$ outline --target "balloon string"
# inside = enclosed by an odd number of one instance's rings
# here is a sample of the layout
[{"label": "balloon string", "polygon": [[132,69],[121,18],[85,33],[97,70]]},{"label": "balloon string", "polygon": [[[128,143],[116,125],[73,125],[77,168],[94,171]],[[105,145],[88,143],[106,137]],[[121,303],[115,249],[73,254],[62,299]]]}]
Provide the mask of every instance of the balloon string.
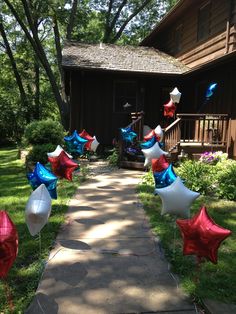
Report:
[{"label": "balloon string", "polygon": [[7,279],[5,279],[3,280],[5,288],[6,298],[10,311],[10,313],[13,313],[14,311],[14,306],[12,296],[11,291],[9,287],[9,285],[7,281]]},{"label": "balloon string", "polygon": [[39,230],[39,255],[41,258],[42,248],[41,237],[41,233]]},{"label": "balloon string", "polygon": [[176,248],[176,222],[174,219],[174,229],[173,244],[173,260],[175,260]]}]

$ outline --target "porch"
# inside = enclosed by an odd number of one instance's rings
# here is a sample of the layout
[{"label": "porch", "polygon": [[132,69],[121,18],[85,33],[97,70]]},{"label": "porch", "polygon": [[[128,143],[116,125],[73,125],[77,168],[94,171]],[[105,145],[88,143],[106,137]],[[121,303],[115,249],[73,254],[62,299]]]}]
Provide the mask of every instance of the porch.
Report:
[{"label": "porch", "polygon": [[[191,158],[197,158],[203,151],[216,151],[220,150],[226,152],[229,150],[229,138],[230,120],[227,114],[177,114],[175,121],[168,126],[164,131],[164,150],[169,152],[171,160],[176,160],[182,150]],[[119,149],[120,167],[128,168],[143,169],[143,158],[142,154],[130,157],[127,154],[125,150],[125,144],[120,138],[119,145]],[[132,130],[137,133],[137,138],[138,142],[143,142],[143,124],[144,112],[132,114],[133,122],[126,127],[131,127]]]}]

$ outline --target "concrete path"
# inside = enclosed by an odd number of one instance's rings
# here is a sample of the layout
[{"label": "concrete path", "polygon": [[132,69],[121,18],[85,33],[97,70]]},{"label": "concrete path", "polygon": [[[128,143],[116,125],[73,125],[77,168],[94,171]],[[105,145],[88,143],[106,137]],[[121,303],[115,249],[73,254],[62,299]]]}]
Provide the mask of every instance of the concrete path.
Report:
[{"label": "concrete path", "polygon": [[124,313],[128,314],[141,313],[175,313],[192,314],[196,313],[194,306],[177,286],[176,280],[168,269],[168,264],[160,253],[158,244],[152,234],[141,205],[138,201],[135,189],[141,175],[138,171],[120,170],[105,174],[99,175],[87,181],[80,187],[71,201],[65,224],[59,233],[56,242],[56,247],[52,250],[47,265],[33,301],[26,313],[67,314],[99,314]]}]

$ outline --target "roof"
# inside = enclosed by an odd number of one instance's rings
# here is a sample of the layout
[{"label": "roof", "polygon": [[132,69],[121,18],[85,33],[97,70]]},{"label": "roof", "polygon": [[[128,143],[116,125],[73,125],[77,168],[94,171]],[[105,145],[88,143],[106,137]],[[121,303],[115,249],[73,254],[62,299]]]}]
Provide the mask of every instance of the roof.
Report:
[{"label": "roof", "polygon": [[63,50],[62,65],[65,68],[91,69],[111,71],[117,71],[149,73],[174,74],[182,74],[190,69],[176,59],[156,49],[148,47],[121,46],[110,44],[88,44],[76,42],[67,42]]},{"label": "roof", "polygon": [[185,10],[189,9],[192,4],[193,6],[193,1],[191,0],[179,0],[166,14],[154,28],[149,35],[144,38],[141,42],[140,45],[147,45],[152,44],[152,39],[156,37],[154,36],[163,29],[168,27],[171,24],[178,19]]}]

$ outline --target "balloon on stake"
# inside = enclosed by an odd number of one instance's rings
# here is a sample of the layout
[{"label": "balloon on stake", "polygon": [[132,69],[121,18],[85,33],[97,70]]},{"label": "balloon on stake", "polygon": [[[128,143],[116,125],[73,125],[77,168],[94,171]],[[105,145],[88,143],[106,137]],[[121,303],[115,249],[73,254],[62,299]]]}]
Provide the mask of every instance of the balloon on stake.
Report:
[{"label": "balloon on stake", "polygon": [[161,142],[162,142],[164,134],[163,135],[163,131],[160,125],[158,125],[154,130],[155,133],[158,141]]},{"label": "balloon on stake", "polygon": [[39,233],[44,226],[47,222],[51,212],[51,198],[49,193],[45,185],[41,184],[37,189],[32,192],[30,196],[26,205],[25,216],[27,226],[31,235],[34,236]]},{"label": "balloon on stake", "polygon": [[72,174],[74,170],[78,168],[78,164],[73,161],[68,157],[64,151],[63,150],[59,156],[54,158],[50,157],[48,157],[48,160],[51,164],[52,170],[55,175],[59,177],[64,178],[70,181],[72,181]]},{"label": "balloon on stake", "polygon": [[100,143],[97,141],[96,136],[93,136],[93,140],[91,144],[91,151],[96,152],[97,148]]},{"label": "balloon on stake", "polygon": [[156,141],[156,137],[155,134],[152,138],[142,143],[140,143],[140,147],[143,149],[147,149],[150,148],[155,144],[157,140]]},{"label": "balloon on stake", "polygon": [[162,150],[159,145],[157,141],[151,148],[146,149],[142,149],[142,151],[145,157],[144,167],[145,167],[151,164],[152,159],[155,159],[161,157],[163,155],[168,155],[168,153]]},{"label": "balloon on stake", "polygon": [[231,233],[231,231],[220,226],[216,224],[207,212],[207,208],[203,206],[199,211],[193,218],[185,220],[178,219],[176,222],[180,229],[183,240],[184,241],[183,252],[184,255],[196,255],[199,263],[203,258],[209,259],[212,263],[217,264],[217,255],[218,249],[222,241],[226,239]]},{"label": "balloon on stake", "polygon": [[130,127],[126,128],[121,128],[120,130],[122,139],[126,142],[129,143],[133,143],[134,139],[138,136],[137,135],[135,132],[134,133]]},{"label": "balloon on stake", "polygon": [[152,169],[153,173],[156,172],[160,172],[168,168],[169,166],[169,164],[167,160],[165,155],[161,155],[159,158],[153,159],[152,160]]},{"label": "balloon on stake", "polygon": [[172,118],[174,117],[176,109],[176,107],[172,100],[171,100],[166,104],[164,104],[164,116]]},{"label": "balloon on stake", "polygon": [[181,94],[176,86],[170,93],[170,97],[173,102],[174,103],[178,103],[180,102]]},{"label": "balloon on stake", "polygon": [[[57,182],[58,178],[51,172],[42,165],[41,163],[37,162],[33,172],[28,174],[27,177],[33,189],[35,189],[42,184],[45,184],[46,187],[49,192],[49,193],[53,199],[57,199],[57,192],[56,188],[57,186]],[[67,157],[68,159],[70,158],[68,157]]]},{"label": "balloon on stake", "polygon": [[[154,172],[153,174],[155,182],[155,187],[159,189],[159,188],[163,188],[168,186],[172,184],[176,179],[177,177],[174,171],[172,164],[170,164],[168,168],[160,172]],[[157,193],[155,192],[154,192],[155,194]]]},{"label": "balloon on stake", "polygon": [[174,182],[170,185],[164,188],[159,189],[155,189],[155,193],[159,195],[162,201],[162,210],[161,215],[167,214],[179,216],[185,218],[189,218],[190,214],[190,207],[192,203],[200,194],[189,189],[183,184],[180,178],[181,177],[177,177]]},{"label": "balloon on stake", "polygon": [[64,137],[68,151],[73,154],[73,153],[76,154],[82,155],[83,153],[85,144],[89,141],[88,140],[83,138],[79,136],[76,130],[75,130],[71,136],[68,136]]},{"label": "balloon on stake", "polygon": [[16,258],[18,251],[18,234],[16,228],[14,224],[8,215],[6,211],[0,211],[0,279],[5,279]]},{"label": "balloon on stake", "polygon": [[47,154],[48,157],[58,157],[63,150],[71,160],[73,158],[70,154],[65,151],[64,150],[60,145],[57,145],[56,149],[52,152],[48,153]]},{"label": "balloon on stake", "polygon": [[87,140],[87,144],[86,142],[84,147],[88,150],[91,150],[91,143],[93,142],[94,138],[90,135],[89,135],[85,129],[80,133],[79,132],[79,136],[82,138],[86,139]]}]

